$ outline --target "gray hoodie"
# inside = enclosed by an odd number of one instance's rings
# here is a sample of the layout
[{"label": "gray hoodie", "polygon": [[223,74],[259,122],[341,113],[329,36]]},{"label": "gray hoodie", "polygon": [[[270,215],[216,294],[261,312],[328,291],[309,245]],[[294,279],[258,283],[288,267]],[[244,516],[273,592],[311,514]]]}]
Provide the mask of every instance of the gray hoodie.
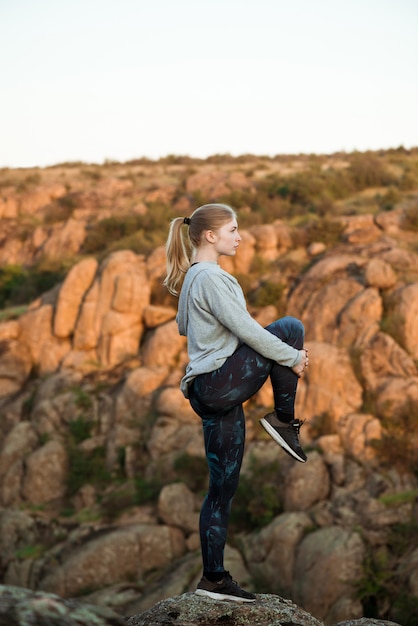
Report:
[{"label": "gray hoodie", "polygon": [[188,398],[188,386],[192,379],[201,373],[208,373],[219,368],[241,343],[245,343],[260,354],[283,365],[292,367],[299,363],[301,356],[299,351],[285,343],[261,326],[247,311],[244,295],[238,281],[214,262],[201,262],[194,265],[187,271],[181,291],[176,321],[181,335],[187,336],[189,361],[180,387],[184,395]]}]

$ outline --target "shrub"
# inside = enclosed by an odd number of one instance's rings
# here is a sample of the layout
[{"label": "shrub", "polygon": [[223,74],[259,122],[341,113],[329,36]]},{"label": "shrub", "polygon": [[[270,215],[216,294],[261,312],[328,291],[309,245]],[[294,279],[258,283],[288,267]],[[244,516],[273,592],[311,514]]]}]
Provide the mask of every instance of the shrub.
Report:
[{"label": "shrub", "polygon": [[158,498],[162,485],[157,479],[147,480],[140,476],[135,479],[135,491],[134,504],[139,505],[151,502],[156,502]]},{"label": "shrub", "polygon": [[249,293],[248,298],[250,304],[256,307],[265,307],[273,304],[279,311],[284,311],[285,305],[283,299],[285,291],[285,284],[266,280],[262,282],[257,288]]},{"label": "shrub", "polygon": [[382,419],[383,430],[381,438],[372,442],[373,447],[377,450],[380,459],[386,466],[391,467],[395,466],[402,471],[410,472],[418,476],[418,406],[411,398],[404,403],[400,405],[396,415]]},{"label": "shrub", "polygon": [[18,305],[28,304],[53,287],[64,278],[66,271],[64,267],[53,270],[42,269],[38,266],[28,269],[15,265],[11,265],[0,268],[0,308],[12,307]]},{"label": "shrub", "polygon": [[404,215],[402,222],[402,228],[405,230],[418,231],[418,204],[415,206],[413,206],[406,209]]},{"label": "shrub", "polygon": [[104,485],[109,482],[111,477],[105,466],[105,451],[104,447],[99,447],[90,452],[85,452],[74,445],[70,447],[69,456],[69,469],[67,481],[67,491],[70,496],[74,496],[82,486],[89,483],[100,485]]},{"label": "shrub", "polygon": [[376,155],[371,153],[359,153],[352,156],[348,171],[349,175],[356,190],[360,191],[369,187],[386,186],[397,182],[386,168],[383,161]]},{"label": "shrub", "polygon": [[262,527],[269,523],[284,510],[279,493],[278,484],[279,463],[275,462],[266,464],[252,458],[248,474],[241,474],[240,481],[231,511],[230,521],[232,532],[251,531]]},{"label": "shrub", "polygon": [[191,491],[198,492],[206,490],[208,479],[208,469],[207,462],[205,458],[184,453],[175,460],[174,466],[178,479],[185,483]]},{"label": "shrub", "polygon": [[380,549],[370,546],[363,563],[363,574],[355,584],[358,596],[362,600],[364,616],[368,618],[383,618],[392,620],[404,626],[415,626],[418,622],[418,598],[407,593],[402,571],[399,565],[405,556],[412,553],[418,541],[418,525],[416,521],[411,521],[410,523],[394,525],[390,532],[386,547]]}]

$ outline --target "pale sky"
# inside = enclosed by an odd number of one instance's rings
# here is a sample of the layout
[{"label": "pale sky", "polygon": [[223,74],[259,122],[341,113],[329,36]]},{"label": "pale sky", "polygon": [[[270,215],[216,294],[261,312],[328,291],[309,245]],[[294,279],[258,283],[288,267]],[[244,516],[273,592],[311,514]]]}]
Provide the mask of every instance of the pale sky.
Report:
[{"label": "pale sky", "polygon": [[105,159],[124,161],[145,156],[153,159],[171,154],[205,158],[216,153],[265,155],[346,151],[418,146],[418,0],[65,0],[0,0],[0,167],[41,167],[67,161],[102,163]]}]

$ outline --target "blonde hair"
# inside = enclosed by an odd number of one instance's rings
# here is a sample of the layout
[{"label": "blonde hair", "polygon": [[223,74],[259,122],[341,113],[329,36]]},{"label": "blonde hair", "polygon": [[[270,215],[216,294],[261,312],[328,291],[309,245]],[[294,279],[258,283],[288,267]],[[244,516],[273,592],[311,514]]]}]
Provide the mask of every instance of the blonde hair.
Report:
[{"label": "blonde hair", "polygon": [[[163,283],[171,294],[178,296],[182,281],[191,264],[194,250],[199,247],[204,232],[208,230],[216,231],[226,223],[237,217],[236,213],[229,205],[212,203],[203,205],[196,209],[189,218],[177,217],[171,221],[168,237],[166,243],[166,259],[167,275]],[[186,235],[182,225],[188,226]]]}]

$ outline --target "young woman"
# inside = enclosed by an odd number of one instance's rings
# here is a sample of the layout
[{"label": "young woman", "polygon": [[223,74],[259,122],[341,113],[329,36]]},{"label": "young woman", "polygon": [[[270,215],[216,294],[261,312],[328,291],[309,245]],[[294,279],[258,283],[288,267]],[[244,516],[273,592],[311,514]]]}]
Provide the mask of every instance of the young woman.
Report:
[{"label": "young woman", "polygon": [[294,417],[295,398],[298,379],[308,365],[308,352],[303,347],[304,329],[300,320],[286,316],[264,328],[252,318],[247,310],[243,292],[236,279],[218,265],[219,256],[235,256],[241,240],[235,212],[228,205],[208,204],[197,208],[189,218],[175,218],[171,224],[166,246],[167,260],[167,276],[164,283],[172,294],[177,295],[181,286],[177,318],[180,335],[187,336],[189,361],[180,388],[202,420],[205,449],[210,475],[208,492],[202,506],[200,517],[200,532],[203,567],[203,575],[195,593],[215,598],[247,602],[255,601],[255,595],[241,589],[224,568],[224,554],[231,503],[238,485],[245,440],[245,421],[242,404],[257,392],[270,376],[274,395],[274,410],[259,422],[283,449],[301,463],[307,460],[297,437],[302,422]]}]

